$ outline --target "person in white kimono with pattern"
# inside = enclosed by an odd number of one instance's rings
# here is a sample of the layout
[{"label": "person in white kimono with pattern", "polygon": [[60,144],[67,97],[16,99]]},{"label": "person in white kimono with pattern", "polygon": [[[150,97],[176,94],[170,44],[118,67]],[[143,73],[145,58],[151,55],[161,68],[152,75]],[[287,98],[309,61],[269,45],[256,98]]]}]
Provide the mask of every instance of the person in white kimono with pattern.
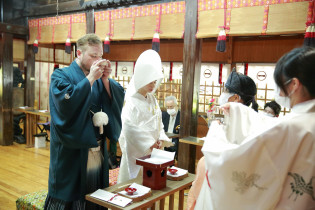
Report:
[{"label": "person in white kimono with pattern", "polygon": [[156,90],[164,77],[162,70],[162,64],[159,54],[153,50],[147,50],[139,56],[136,62],[133,76],[128,86],[125,97],[125,104],[122,111],[122,130],[119,139],[120,146],[122,151],[122,157],[118,179],[118,183],[142,176],[142,166],[136,165],[136,159],[147,155],[151,154],[153,148],[161,149],[165,146],[171,146],[173,145],[171,141],[166,135],[163,128],[162,117],[161,111],[158,103],[154,95]]},{"label": "person in white kimono with pattern", "polygon": [[216,122],[211,125],[208,136],[202,149],[205,156],[205,175],[195,208],[199,210],[205,209],[209,210],[216,209],[224,210],[233,209],[252,210],[287,209],[306,210],[315,209],[315,198],[314,194],[315,182],[315,61],[315,48],[306,47],[295,49],[283,56],[277,63],[274,74],[274,78],[279,91],[275,98],[280,105],[291,109],[291,113],[271,125],[264,124],[258,113],[239,103],[229,103],[221,107],[227,116],[225,120],[225,125],[220,125]]}]

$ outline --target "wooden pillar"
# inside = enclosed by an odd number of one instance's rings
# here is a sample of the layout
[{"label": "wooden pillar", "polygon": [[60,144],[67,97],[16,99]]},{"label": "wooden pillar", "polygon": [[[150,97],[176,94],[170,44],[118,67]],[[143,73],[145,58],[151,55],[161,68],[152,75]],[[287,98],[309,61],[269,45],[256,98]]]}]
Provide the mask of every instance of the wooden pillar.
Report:
[{"label": "wooden pillar", "polygon": [[9,33],[1,33],[0,54],[0,66],[1,64],[0,71],[0,145],[13,145],[13,120],[12,107],[13,101],[12,103],[13,87],[13,35]]},{"label": "wooden pillar", "polygon": [[[199,109],[198,105],[199,97],[200,69],[201,69],[201,50],[202,40],[197,40],[195,36],[197,29],[197,15],[198,1],[186,0],[185,25],[184,39],[183,60],[183,70],[182,87],[181,110],[181,115],[180,126],[181,124],[180,135],[181,137],[192,136],[196,136],[197,134],[198,111]],[[191,145],[180,143],[178,152],[179,156],[178,164],[180,168],[188,169],[189,172],[195,173],[196,149],[196,145]]]},{"label": "wooden pillar", "polygon": [[35,93],[35,55],[34,53],[31,45],[27,45],[26,48],[27,54],[27,67],[25,75],[25,105],[31,107],[35,106],[34,105]]},{"label": "wooden pillar", "polygon": [[86,21],[87,33],[95,33],[95,29],[94,16],[94,9],[93,9],[86,11]]}]

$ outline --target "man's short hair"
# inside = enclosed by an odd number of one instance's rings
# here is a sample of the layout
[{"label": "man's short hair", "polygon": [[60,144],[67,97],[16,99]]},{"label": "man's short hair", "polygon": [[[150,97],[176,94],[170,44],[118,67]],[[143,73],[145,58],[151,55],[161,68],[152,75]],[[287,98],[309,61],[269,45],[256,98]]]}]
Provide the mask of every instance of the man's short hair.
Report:
[{"label": "man's short hair", "polygon": [[85,51],[87,45],[97,45],[102,44],[102,43],[101,39],[95,34],[91,33],[89,34],[87,34],[82,37],[81,38],[77,40],[76,45],[77,45],[77,49],[82,50],[80,51]]},{"label": "man's short hair", "polygon": [[168,96],[165,98],[165,102],[169,101],[173,101],[176,106],[177,106],[177,100],[175,96]]}]

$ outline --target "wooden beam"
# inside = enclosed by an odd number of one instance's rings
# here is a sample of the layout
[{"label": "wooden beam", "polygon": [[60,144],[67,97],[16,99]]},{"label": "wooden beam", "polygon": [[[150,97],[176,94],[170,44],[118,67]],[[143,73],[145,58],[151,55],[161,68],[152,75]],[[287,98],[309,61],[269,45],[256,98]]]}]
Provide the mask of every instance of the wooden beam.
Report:
[{"label": "wooden beam", "polygon": [[[30,8],[30,10],[28,14],[27,15],[28,17],[39,16],[57,14],[57,9],[56,11],[57,5],[58,4],[47,4],[49,5],[44,5]],[[58,8],[59,8],[58,13],[70,13],[79,11],[83,11],[83,9],[80,4],[78,0],[75,0],[71,1],[63,2],[59,3]]]},{"label": "wooden beam", "polygon": [[[198,2],[194,1],[186,0],[185,28],[184,37],[183,62],[182,94],[181,103],[181,113],[180,126],[181,124],[180,135],[181,137],[190,136],[196,136],[197,134],[198,113],[199,89],[200,74],[201,62],[201,50],[202,40],[197,40],[195,36],[197,29],[197,14]],[[180,143],[179,146],[179,159],[178,164],[180,168],[188,169],[188,172],[195,173],[196,147],[195,145],[191,145]]]},{"label": "wooden beam", "polygon": [[8,33],[17,35],[21,35],[25,36],[29,34],[28,29],[28,28],[23,26],[10,24],[2,23],[0,23],[0,32],[4,33]]},{"label": "wooden beam", "polygon": [[0,83],[0,123],[0,145],[13,145],[13,119],[12,108],[13,102],[12,98],[13,92],[13,34],[9,33],[2,33],[2,38],[0,42],[0,48],[1,54],[0,60],[1,64],[0,75],[1,80]]},{"label": "wooden beam", "polygon": [[87,30],[86,28],[87,33],[95,33],[95,29],[94,16],[94,9],[93,9],[86,11],[86,24]]}]

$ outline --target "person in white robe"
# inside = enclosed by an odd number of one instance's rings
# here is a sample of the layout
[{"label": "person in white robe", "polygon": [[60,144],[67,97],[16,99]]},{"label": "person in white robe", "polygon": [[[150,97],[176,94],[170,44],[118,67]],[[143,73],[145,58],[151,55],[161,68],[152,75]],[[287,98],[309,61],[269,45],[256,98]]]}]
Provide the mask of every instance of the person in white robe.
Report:
[{"label": "person in white robe", "polygon": [[171,146],[173,145],[171,141],[166,135],[163,128],[162,117],[161,111],[158,103],[154,95],[156,90],[164,77],[162,70],[162,64],[159,54],[153,50],[147,50],[141,54],[137,60],[135,66],[134,74],[128,86],[125,97],[125,104],[122,111],[122,129],[119,141],[122,152],[122,157],[118,179],[117,183],[120,183],[135,178],[139,175],[141,177],[142,175],[141,170],[142,166],[136,164],[136,159],[151,154],[152,148],[162,148],[165,146]]},{"label": "person in white robe", "polygon": [[[315,75],[315,48],[304,47],[295,49],[283,56],[277,63],[274,74],[274,79],[280,91],[275,99],[280,105],[292,109],[291,113],[271,125],[260,120],[260,115],[247,107],[236,103],[228,103],[222,107],[228,118],[223,126],[215,122],[211,125],[208,136],[202,149],[205,156],[205,177],[194,209],[200,210],[205,209],[209,210],[216,209],[240,209],[244,210],[251,209],[295,209],[304,210],[315,209],[315,198],[314,194],[315,182],[315,85],[314,81]],[[264,127],[259,128],[260,124]]]},{"label": "person in white robe", "polygon": [[[255,100],[255,96],[257,92],[257,89],[254,81],[250,77],[237,72],[233,69],[226,82],[225,83],[224,92],[220,95],[219,100],[219,105],[223,105],[229,102],[241,103],[247,106],[251,106],[253,112],[258,111],[258,105]],[[205,175],[204,170],[205,172],[205,166],[204,157],[202,157],[198,162],[196,173],[196,177],[189,192],[187,202],[187,209],[194,209],[196,201],[198,197]],[[233,140],[237,140],[239,138],[233,138]],[[247,132],[247,129],[242,132]]]}]

